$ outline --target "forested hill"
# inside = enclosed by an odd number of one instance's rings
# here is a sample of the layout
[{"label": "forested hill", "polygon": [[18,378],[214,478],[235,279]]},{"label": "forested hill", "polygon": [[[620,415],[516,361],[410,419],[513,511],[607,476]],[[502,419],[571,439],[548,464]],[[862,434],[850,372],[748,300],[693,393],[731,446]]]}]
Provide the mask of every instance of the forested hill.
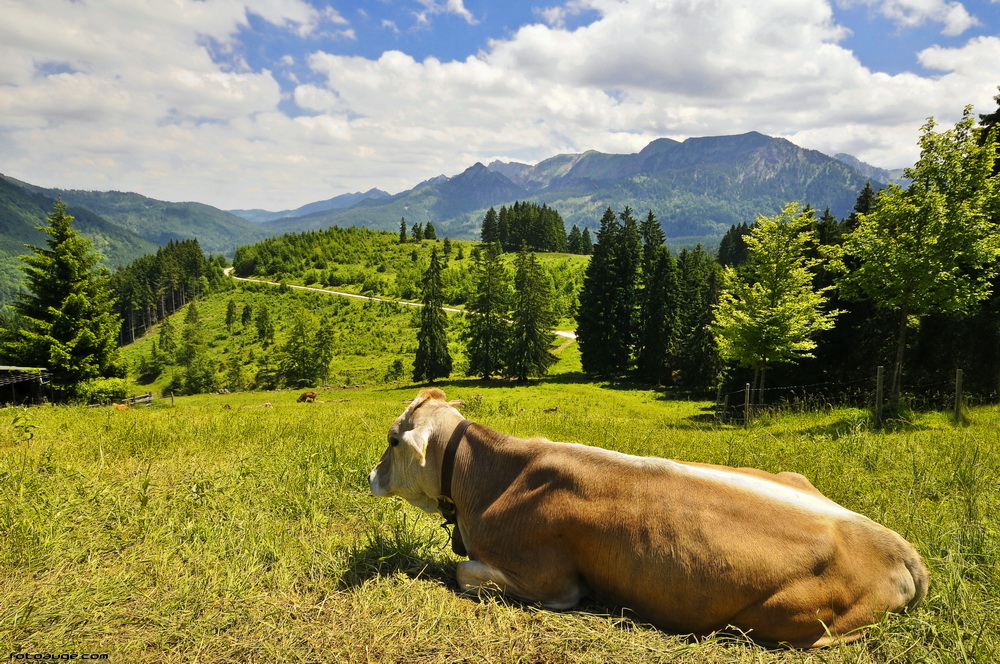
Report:
[{"label": "forested hill", "polygon": [[178,203],[161,201],[133,193],[114,191],[105,192],[55,189],[47,189],[21,182],[10,180],[26,191],[43,194],[51,199],[60,198],[71,207],[84,208],[102,217],[109,222],[144,238],[157,246],[162,246],[173,240],[197,239],[202,249],[209,253],[231,254],[238,245],[254,242],[268,235],[260,226],[235,215],[201,203],[189,202]]},{"label": "forested hill", "polygon": [[559,211],[568,226],[596,229],[603,210],[630,207],[641,212],[652,209],[661,221],[669,241],[687,237],[713,243],[734,224],[754,221],[759,214],[774,214],[790,201],[800,201],[820,210],[828,207],[834,216],[848,215],[858,194],[870,178],[854,166],[812,150],[803,149],[788,141],[753,132],[741,135],[690,139],[682,142],[660,138],[636,154],[607,154],[594,151],[556,156],[534,165],[500,162],[476,164],[457,176],[435,178],[394,196],[363,200],[349,208],[272,221],[264,225],[276,233],[355,225],[393,231],[404,217],[408,223],[433,222],[441,235],[457,238],[475,239],[486,209],[522,200],[544,204]]},{"label": "forested hill", "polygon": [[[23,264],[18,257],[29,252],[24,245],[44,246],[46,236],[36,228],[46,225],[47,215],[52,212],[55,200],[42,193],[29,191],[12,181],[0,176],[0,304],[11,302],[23,275],[20,268]],[[150,241],[112,223],[89,210],[71,205],[68,211],[75,219],[75,225],[105,258],[105,264],[111,268],[128,264],[143,255],[155,252],[158,246]]]}]

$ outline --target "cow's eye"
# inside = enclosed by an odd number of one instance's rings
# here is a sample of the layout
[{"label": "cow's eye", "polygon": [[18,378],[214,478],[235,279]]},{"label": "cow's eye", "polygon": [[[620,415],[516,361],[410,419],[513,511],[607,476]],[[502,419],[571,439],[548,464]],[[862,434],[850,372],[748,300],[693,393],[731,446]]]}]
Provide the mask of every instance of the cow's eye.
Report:
[{"label": "cow's eye", "polygon": [[390,446],[394,447],[398,445],[399,443],[399,438],[396,436],[390,436],[389,438],[389,442]]}]

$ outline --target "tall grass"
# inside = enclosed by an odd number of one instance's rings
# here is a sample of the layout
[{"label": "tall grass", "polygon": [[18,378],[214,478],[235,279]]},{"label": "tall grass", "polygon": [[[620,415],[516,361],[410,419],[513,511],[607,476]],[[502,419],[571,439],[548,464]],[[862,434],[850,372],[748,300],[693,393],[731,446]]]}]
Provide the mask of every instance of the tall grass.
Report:
[{"label": "tall grass", "polygon": [[400,501],[370,498],[365,476],[383,450],[386,429],[416,388],[327,391],[318,404],[297,404],[293,392],[187,397],[129,411],[64,407],[0,410],[0,653],[107,653],[112,662],[356,661],[361,662],[992,662],[1000,660],[1000,537],[997,470],[1000,460],[1000,408],[973,408],[970,425],[956,429],[945,415],[928,414],[886,433],[870,431],[860,410],[772,417],[746,429],[716,425],[701,402],[664,401],[655,392],[577,383],[566,377],[529,388],[468,383],[445,384],[449,397],[465,399],[467,417],[507,432],[597,444],[626,452],[802,472],[830,497],[899,531],[922,551],[933,573],[930,598],[910,615],[890,617],[859,643],[817,652],[775,651],[713,639],[696,641],[647,627],[619,608],[588,604],[573,612],[554,613],[494,596],[464,597],[454,592],[454,558],[439,521]]}]

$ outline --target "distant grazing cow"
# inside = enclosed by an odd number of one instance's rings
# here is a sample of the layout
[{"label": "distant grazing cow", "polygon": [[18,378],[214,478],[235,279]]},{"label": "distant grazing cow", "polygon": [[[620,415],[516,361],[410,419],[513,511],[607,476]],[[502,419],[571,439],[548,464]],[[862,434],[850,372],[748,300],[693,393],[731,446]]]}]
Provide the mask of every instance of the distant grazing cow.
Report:
[{"label": "distant grazing cow", "polygon": [[296,401],[300,403],[304,402],[313,403],[317,399],[318,393],[314,391],[308,391],[301,394]]},{"label": "distant grazing cow", "polygon": [[130,410],[131,408],[129,405],[125,404],[112,403],[111,407],[117,410]]},{"label": "distant grazing cow", "polygon": [[902,612],[926,596],[929,575],[918,552],[898,534],[827,499],[802,475],[633,456],[584,445],[512,437],[465,420],[439,389],[423,390],[388,430],[389,446],[368,478],[375,496],[399,496],[425,511],[457,516],[455,550],[470,557],[457,565],[458,586],[467,592],[492,583],[508,594],[558,610],[571,608],[585,595],[634,610],[641,618],[675,632],[703,634],[734,627],[760,643],[812,647],[853,640],[886,612]]}]

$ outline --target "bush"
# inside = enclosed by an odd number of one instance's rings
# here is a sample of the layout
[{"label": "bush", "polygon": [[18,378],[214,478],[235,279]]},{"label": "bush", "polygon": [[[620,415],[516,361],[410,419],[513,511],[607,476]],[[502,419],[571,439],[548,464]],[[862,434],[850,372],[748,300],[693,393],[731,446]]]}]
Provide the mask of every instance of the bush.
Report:
[{"label": "bush", "polygon": [[77,400],[88,404],[99,403],[108,403],[125,399],[130,389],[130,383],[124,378],[102,378],[87,381],[77,384],[75,391]]}]

